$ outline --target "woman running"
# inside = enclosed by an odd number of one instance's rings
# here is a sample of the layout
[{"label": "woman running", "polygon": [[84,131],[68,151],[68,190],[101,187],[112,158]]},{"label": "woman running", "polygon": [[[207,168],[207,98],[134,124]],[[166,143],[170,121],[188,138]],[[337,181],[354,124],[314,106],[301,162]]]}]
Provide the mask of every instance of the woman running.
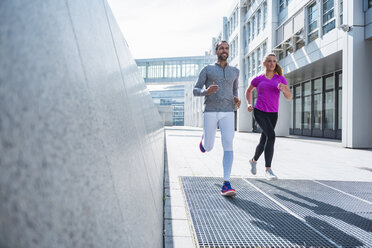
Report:
[{"label": "woman running", "polygon": [[[261,137],[253,158],[249,161],[251,165],[251,172],[254,176],[256,173],[256,165],[259,158],[264,151],[266,171],[265,175],[268,180],[278,180],[277,176],[272,172],[271,165],[274,151],[275,135],[274,131],[278,116],[278,112],[280,92],[282,91],[286,99],[290,100],[292,99],[292,95],[287,85],[288,84],[285,78],[284,78],[282,69],[277,62],[275,54],[271,53],[265,56],[263,64],[265,68],[264,74],[255,77],[246,91],[246,98],[249,112],[253,112],[253,117],[262,130]],[[257,90],[257,99],[254,108],[251,103],[251,93],[255,87]]]}]

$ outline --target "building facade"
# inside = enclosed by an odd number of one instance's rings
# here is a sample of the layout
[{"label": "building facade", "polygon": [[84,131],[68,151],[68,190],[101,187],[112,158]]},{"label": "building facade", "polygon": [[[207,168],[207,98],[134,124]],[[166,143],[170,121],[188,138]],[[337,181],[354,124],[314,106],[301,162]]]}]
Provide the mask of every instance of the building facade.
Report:
[{"label": "building facade", "polygon": [[[262,73],[263,68],[262,61],[265,54],[272,51],[276,54],[293,94],[293,101],[287,101],[281,95],[278,124],[275,132],[282,137],[289,134],[340,139],[345,147],[358,148],[372,148],[372,109],[372,66],[370,62],[372,55],[372,0],[349,1],[338,0],[241,0],[232,6],[229,17],[223,17],[223,26],[220,34],[213,38],[215,42],[222,39],[227,40],[230,45],[230,64],[236,66],[240,69],[240,84],[239,93],[241,98],[245,99],[245,91],[254,77]],[[237,117],[237,127],[238,131],[258,132],[258,128],[247,108],[246,102],[243,101]]]}]

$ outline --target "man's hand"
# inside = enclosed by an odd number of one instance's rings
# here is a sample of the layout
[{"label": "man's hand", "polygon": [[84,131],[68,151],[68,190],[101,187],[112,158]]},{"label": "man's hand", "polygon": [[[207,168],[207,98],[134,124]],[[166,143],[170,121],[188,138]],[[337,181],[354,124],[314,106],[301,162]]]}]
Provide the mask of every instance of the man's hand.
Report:
[{"label": "man's hand", "polygon": [[241,100],[237,97],[234,97],[234,100],[237,107],[237,109],[239,109],[241,104]]},{"label": "man's hand", "polygon": [[253,111],[253,106],[250,104],[248,104],[248,111],[251,112]]},{"label": "man's hand", "polygon": [[212,85],[211,85],[207,88],[206,93],[208,95],[214,94],[219,90],[219,86],[217,85],[213,82]]}]

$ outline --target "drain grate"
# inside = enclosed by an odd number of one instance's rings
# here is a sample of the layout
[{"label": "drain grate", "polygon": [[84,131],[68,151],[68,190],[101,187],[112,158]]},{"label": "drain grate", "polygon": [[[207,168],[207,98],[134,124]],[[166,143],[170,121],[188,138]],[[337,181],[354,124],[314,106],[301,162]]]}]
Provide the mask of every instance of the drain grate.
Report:
[{"label": "drain grate", "polygon": [[[280,180],[276,182],[270,182],[263,180],[246,179],[251,183],[304,219],[307,223],[337,244],[343,247],[372,247],[372,205],[348,195],[312,181],[300,180]],[[360,184],[353,182],[328,182],[320,181],[323,183],[335,188],[356,196],[355,192],[367,194],[372,191],[372,182],[367,185],[364,183]]]},{"label": "drain grate", "polygon": [[[221,187],[222,182],[221,178],[190,177],[181,177],[182,184],[199,247],[311,247],[334,247],[334,244],[309,227],[308,225],[284,210],[278,205],[267,197],[259,192],[243,179],[232,179],[231,183],[238,192],[237,197],[222,197],[219,192]],[[325,226],[323,222],[318,223],[316,219],[309,219],[315,224],[322,225],[319,229]]]}]

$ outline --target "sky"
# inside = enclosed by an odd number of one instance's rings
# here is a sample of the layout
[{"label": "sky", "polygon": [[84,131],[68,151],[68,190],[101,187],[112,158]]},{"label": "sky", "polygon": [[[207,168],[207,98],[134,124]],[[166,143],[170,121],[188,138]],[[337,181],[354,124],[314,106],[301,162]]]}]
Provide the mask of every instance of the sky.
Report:
[{"label": "sky", "polygon": [[212,47],[212,37],[216,37],[222,29],[223,16],[228,16],[237,0],[133,0],[108,0],[111,9],[129,46],[130,51],[135,59],[192,56],[201,56]]}]

